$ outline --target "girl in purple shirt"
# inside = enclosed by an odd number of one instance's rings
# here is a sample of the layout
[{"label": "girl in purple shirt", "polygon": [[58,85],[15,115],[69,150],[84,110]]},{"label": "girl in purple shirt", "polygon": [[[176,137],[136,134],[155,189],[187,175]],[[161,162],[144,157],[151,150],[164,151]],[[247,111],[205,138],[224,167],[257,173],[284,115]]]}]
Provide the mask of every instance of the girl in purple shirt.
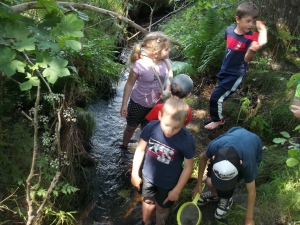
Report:
[{"label": "girl in purple shirt", "polygon": [[154,73],[153,68],[155,69],[161,82],[165,89],[168,78],[168,67],[163,60],[169,57],[170,47],[170,40],[167,36],[160,32],[152,32],[147,34],[143,40],[142,44],[135,45],[131,53],[129,61],[130,67],[130,72],[129,77],[125,85],[124,90],[122,105],[120,112],[121,116],[126,118],[127,124],[123,136],[123,142],[121,147],[126,148],[136,128],[141,124],[141,130],[148,122],[145,117],[160,99],[161,90],[159,81]]}]

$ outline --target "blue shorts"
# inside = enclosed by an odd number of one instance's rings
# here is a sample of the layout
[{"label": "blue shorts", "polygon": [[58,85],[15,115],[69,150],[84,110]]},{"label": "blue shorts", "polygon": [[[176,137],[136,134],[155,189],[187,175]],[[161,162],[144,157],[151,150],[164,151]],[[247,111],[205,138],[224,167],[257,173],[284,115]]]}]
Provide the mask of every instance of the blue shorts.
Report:
[{"label": "blue shorts", "polygon": [[144,117],[153,109],[142,106],[131,99],[130,100],[128,104],[128,111],[126,119],[128,125],[133,127],[137,127],[140,123],[142,127],[144,127],[150,122]]},{"label": "blue shorts", "polygon": [[173,189],[164,189],[157,186],[152,183],[143,175],[142,174],[142,179],[143,181],[141,189],[141,193],[143,197],[155,197],[155,199],[158,205],[163,208],[169,208],[175,203],[172,201],[168,201],[167,203],[163,204],[163,203],[168,196],[168,193]]}]

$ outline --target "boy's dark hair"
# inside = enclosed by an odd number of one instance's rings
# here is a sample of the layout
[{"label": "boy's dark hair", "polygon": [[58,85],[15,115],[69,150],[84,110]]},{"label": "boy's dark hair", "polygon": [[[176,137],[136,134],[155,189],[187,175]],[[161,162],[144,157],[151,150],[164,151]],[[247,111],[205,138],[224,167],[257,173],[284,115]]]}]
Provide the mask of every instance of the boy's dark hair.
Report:
[{"label": "boy's dark hair", "polygon": [[250,2],[242,2],[238,7],[236,11],[236,16],[239,16],[237,17],[242,18],[246,16],[252,16],[255,20],[259,15],[259,9],[254,3]]}]

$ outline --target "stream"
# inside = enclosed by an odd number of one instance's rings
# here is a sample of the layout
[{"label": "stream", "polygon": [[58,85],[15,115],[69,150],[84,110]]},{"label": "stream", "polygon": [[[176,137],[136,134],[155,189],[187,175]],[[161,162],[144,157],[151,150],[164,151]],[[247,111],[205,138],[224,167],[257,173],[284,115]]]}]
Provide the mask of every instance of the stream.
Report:
[{"label": "stream", "polygon": [[[130,182],[130,177],[133,154],[128,150],[122,150],[118,147],[122,141],[123,131],[126,124],[126,119],[121,117],[119,112],[121,107],[124,87],[129,74],[127,70],[121,73],[120,81],[116,87],[116,94],[108,100],[100,100],[89,106],[89,110],[93,113],[96,119],[96,128],[93,136],[91,140],[93,146],[90,152],[91,157],[97,162],[97,167],[88,169],[93,173],[91,188],[91,192],[87,199],[89,201],[97,200],[97,202],[91,211],[83,225],[133,225],[138,223],[141,219],[141,198]],[[132,139],[137,140],[137,134],[135,133]]]}]

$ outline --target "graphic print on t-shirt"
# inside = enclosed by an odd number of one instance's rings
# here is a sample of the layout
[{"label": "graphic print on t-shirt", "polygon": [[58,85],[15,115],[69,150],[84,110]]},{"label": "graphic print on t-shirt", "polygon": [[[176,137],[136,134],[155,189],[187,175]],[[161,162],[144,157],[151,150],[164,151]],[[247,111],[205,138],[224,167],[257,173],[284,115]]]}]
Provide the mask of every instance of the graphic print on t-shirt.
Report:
[{"label": "graphic print on t-shirt", "polygon": [[149,143],[149,147],[147,151],[148,154],[159,161],[163,163],[168,164],[174,159],[176,152],[176,150],[171,148],[160,142],[152,138],[150,138]]},{"label": "graphic print on t-shirt", "polygon": [[239,40],[236,39],[230,36],[227,36],[227,47],[230,49],[237,51],[246,51],[247,49],[247,45]]}]

